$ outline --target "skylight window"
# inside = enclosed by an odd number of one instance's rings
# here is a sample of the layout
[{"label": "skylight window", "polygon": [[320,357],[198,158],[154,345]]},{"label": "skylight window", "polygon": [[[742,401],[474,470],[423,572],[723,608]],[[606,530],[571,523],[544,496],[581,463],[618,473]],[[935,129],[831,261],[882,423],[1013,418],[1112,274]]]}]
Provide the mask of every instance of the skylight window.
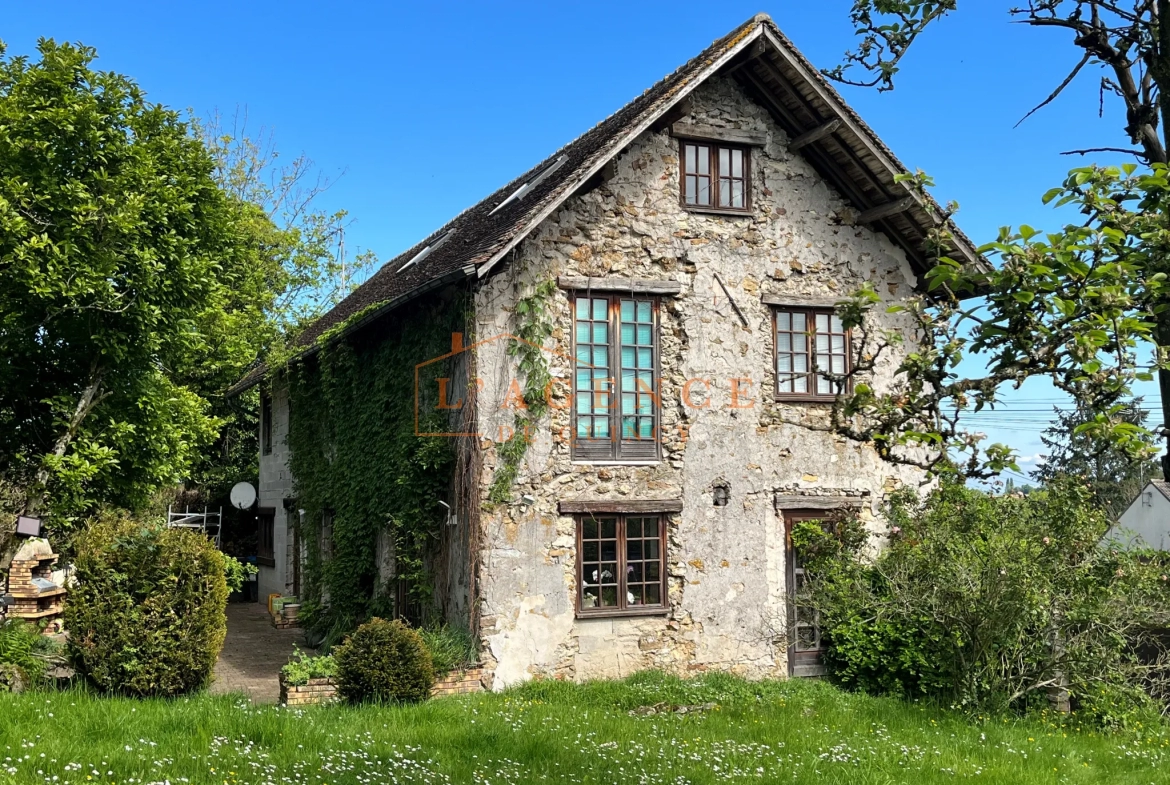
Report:
[{"label": "skylight window", "polygon": [[421,251],[409,260],[396,271],[400,273],[411,267],[420,263],[449,239],[454,234],[454,230],[449,230],[437,240],[423,248]]},{"label": "skylight window", "polygon": [[566,155],[560,155],[552,164],[547,167],[531,180],[523,184],[515,191],[491,211],[489,215],[494,214],[508,204],[512,202],[523,198],[540,183],[563,165],[568,160]]}]

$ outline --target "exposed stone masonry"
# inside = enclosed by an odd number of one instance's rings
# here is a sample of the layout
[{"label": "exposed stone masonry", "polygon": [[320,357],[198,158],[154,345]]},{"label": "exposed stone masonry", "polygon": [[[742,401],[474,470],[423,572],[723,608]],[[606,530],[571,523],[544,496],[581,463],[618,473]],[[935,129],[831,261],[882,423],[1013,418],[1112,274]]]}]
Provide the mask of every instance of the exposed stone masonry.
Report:
[{"label": "exposed stone masonry", "polygon": [[[484,511],[480,577],[485,678],[495,689],[536,676],[578,679],[619,676],[650,666],[683,673],[719,668],[755,677],[787,673],[784,522],[772,503],[774,494],[832,496],[865,501],[861,510],[871,520],[882,497],[896,486],[920,479],[915,471],[886,464],[873,452],[835,436],[790,423],[825,424],[825,405],[774,401],[772,310],[760,300],[765,294],[817,298],[843,297],[866,280],[891,301],[911,295],[915,281],[904,255],[884,236],[852,224],[854,214],[801,157],[787,152],[785,134],[729,79],[716,78],[695,90],[689,122],[764,134],[766,145],[752,149],[751,214],[742,217],[688,212],[679,205],[679,141],[665,132],[647,132],[618,158],[614,173],[603,185],[569,200],[529,238],[504,270],[483,284],[476,298],[477,340],[516,331],[511,308],[536,282],[565,275],[677,281],[682,294],[660,299],[661,460],[648,466],[573,464],[567,442],[573,325],[569,297],[561,293],[552,307],[556,325],[548,356],[554,378],[553,409],[533,435],[514,493],[534,496],[535,504],[510,503]],[[557,501],[567,499],[681,499],[685,508],[668,522],[669,613],[658,617],[576,619],[575,520],[557,513]],[[481,487],[488,488],[496,462],[493,441],[508,432],[515,411],[504,406],[514,368],[503,341],[481,345],[476,363],[485,386],[478,400],[479,428],[486,438]],[[908,330],[902,318],[879,313],[875,327]],[[897,359],[890,355],[871,381],[886,384]],[[730,503],[716,508],[712,495],[716,484],[729,487]],[[714,277],[717,273],[729,290],[734,306]]]}]

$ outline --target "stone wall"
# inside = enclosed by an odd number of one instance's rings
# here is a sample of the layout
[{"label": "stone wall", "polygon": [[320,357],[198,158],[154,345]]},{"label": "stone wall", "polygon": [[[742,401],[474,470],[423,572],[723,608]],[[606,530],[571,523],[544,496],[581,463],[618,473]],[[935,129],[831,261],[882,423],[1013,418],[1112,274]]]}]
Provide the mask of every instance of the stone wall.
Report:
[{"label": "stone wall", "polygon": [[[535,283],[561,274],[678,281],[682,294],[663,298],[661,310],[662,460],[643,465],[602,466],[571,462],[568,444],[556,437],[570,426],[567,409],[555,409],[535,431],[510,504],[486,506],[481,518],[480,623],[486,682],[496,689],[537,676],[580,679],[619,676],[652,666],[680,673],[719,669],[757,677],[786,674],[785,537],[780,500],[808,495],[851,502],[872,520],[882,497],[892,488],[921,479],[915,471],[886,464],[871,450],[810,427],[827,420],[824,404],[782,404],[773,400],[772,314],[761,298],[765,294],[827,298],[843,296],[867,280],[889,301],[910,296],[916,281],[904,256],[887,237],[852,223],[854,213],[799,155],[787,152],[785,133],[729,79],[716,78],[695,90],[690,122],[766,134],[767,144],[752,150],[752,213],[742,217],[693,213],[680,207],[677,139],[664,132],[648,132],[621,154],[603,185],[573,198],[549,217],[499,272],[483,283],[476,297],[476,341],[516,331],[512,307]],[[683,499],[683,511],[671,517],[668,531],[669,613],[659,617],[577,619],[575,611],[575,520],[558,514],[558,502],[567,499]],[[478,400],[478,429],[484,436],[480,486],[486,493],[497,461],[495,443],[507,435],[515,413],[505,405],[515,366],[503,340],[479,345],[476,361],[484,386]],[[556,406],[566,406],[571,383],[572,319],[569,298],[562,292],[552,305],[556,328],[548,348]],[[873,326],[908,330],[902,318],[878,313]],[[888,355],[872,382],[887,384],[897,358]],[[729,486],[728,505],[713,506],[714,486]],[[706,380],[690,387],[692,406],[684,405],[683,391],[689,379]],[[533,496],[535,504],[520,504],[521,493]],[[717,273],[729,290],[733,304],[715,277]]]},{"label": "stone wall", "polygon": [[270,389],[273,419],[272,428],[272,451],[268,454],[261,453],[259,460],[259,482],[257,507],[275,508],[274,537],[274,555],[275,567],[260,566],[258,577],[258,600],[265,604],[270,593],[289,594],[292,590],[291,552],[292,546],[284,500],[292,496],[293,481],[289,466],[289,450],[287,442],[289,422],[289,404],[287,388],[277,384]]}]

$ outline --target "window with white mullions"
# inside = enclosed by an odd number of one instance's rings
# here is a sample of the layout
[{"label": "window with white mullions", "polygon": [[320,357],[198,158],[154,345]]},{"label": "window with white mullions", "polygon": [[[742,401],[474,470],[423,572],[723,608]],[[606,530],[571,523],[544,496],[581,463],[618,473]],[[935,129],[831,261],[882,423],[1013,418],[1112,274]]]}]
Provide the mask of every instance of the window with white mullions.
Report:
[{"label": "window with white mullions", "polygon": [[843,379],[851,370],[850,336],[837,314],[829,309],[785,308],[774,310],[774,340],[776,383],[776,393],[778,398],[831,399],[841,392],[848,390],[848,379]]},{"label": "window with white mullions", "polygon": [[776,326],[777,389],[779,393],[796,394],[809,394],[808,337],[807,315],[802,312],[788,312],[782,311],[775,314]]},{"label": "window with white mullions", "polygon": [[745,155],[743,150],[731,148],[718,148],[719,163],[718,167],[719,177],[719,201],[721,205],[734,208],[744,208],[746,200],[746,188]]},{"label": "window with white mullions", "polygon": [[712,206],[713,193],[711,186],[711,166],[710,155],[711,149],[708,145],[684,144],[684,200],[687,205]]},{"label": "window with white mullions", "polygon": [[[815,364],[818,371],[826,371],[835,376],[842,376],[847,373],[848,357],[848,336],[839,316],[835,313],[817,313],[815,317]],[[834,382],[827,376],[818,372],[816,375],[817,395],[838,395],[843,385],[841,381]]]}]

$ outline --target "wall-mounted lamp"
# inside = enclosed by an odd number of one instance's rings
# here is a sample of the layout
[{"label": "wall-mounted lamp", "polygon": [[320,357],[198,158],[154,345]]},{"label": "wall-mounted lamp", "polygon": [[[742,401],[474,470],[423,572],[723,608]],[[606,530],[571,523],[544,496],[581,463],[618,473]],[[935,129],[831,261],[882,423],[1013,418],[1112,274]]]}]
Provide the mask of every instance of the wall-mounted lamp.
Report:
[{"label": "wall-mounted lamp", "polygon": [[453,526],[457,524],[453,511],[450,505],[442,500],[438,500],[438,503],[446,509],[447,513],[447,525]]},{"label": "wall-mounted lamp", "polygon": [[534,496],[527,494],[523,494],[520,499],[522,506],[532,506],[536,504],[536,500]]}]

